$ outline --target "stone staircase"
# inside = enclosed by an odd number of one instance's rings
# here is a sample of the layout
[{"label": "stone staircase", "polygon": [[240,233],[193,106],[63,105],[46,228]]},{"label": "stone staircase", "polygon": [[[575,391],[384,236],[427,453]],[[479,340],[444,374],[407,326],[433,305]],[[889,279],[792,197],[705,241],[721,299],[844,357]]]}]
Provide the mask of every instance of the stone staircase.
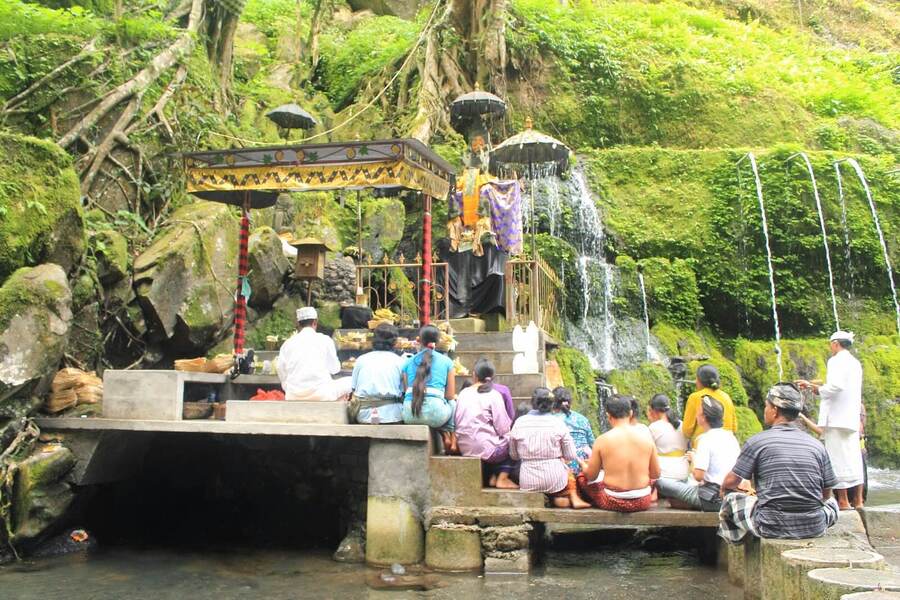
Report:
[{"label": "stone staircase", "polygon": [[[521,374],[513,374],[513,361],[516,353],[513,349],[512,332],[485,332],[467,333],[454,333],[457,343],[455,354],[463,365],[472,373],[477,359],[486,358],[492,362],[496,371],[494,382],[505,385],[509,388],[515,404],[524,401],[530,402],[534,388],[546,385],[544,366],[546,358],[546,339],[542,335],[538,357],[539,373]],[[469,376],[457,376],[457,391],[462,384]]]}]

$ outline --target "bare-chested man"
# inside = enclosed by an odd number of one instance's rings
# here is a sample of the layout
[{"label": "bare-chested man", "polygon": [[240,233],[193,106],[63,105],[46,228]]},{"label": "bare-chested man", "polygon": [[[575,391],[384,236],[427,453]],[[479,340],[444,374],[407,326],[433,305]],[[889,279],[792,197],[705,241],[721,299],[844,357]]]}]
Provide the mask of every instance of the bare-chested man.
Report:
[{"label": "bare-chested man", "polygon": [[[651,502],[651,480],[659,478],[660,472],[654,443],[644,433],[630,425],[631,399],[627,396],[614,395],[606,401],[606,411],[611,430],[596,438],[590,460],[582,466],[583,472],[578,481],[579,488],[597,508],[622,512],[636,512],[648,509]],[[601,470],[605,473],[602,482],[589,483],[598,477]]]}]

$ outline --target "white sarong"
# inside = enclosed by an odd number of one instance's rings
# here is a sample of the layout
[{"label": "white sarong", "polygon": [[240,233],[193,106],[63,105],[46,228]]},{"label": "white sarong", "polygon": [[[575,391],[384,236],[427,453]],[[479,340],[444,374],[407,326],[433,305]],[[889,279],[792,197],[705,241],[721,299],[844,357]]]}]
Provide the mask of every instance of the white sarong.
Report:
[{"label": "white sarong", "polygon": [[843,428],[825,427],[823,431],[823,441],[838,483],[834,487],[834,489],[848,489],[863,484],[863,463],[859,435],[858,431]]},{"label": "white sarong", "polygon": [[298,390],[293,393],[286,394],[286,401],[334,401],[346,399],[352,390],[352,377],[342,377],[323,384],[315,388]]}]

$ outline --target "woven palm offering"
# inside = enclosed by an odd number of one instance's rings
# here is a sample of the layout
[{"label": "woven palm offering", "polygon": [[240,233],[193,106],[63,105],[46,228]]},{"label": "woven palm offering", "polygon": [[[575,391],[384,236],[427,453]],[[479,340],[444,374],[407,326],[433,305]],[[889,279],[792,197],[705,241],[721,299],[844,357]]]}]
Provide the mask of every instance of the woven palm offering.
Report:
[{"label": "woven palm offering", "polygon": [[205,370],[207,361],[205,357],[200,357],[198,358],[174,360],[174,369],[178,371],[195,372],[204,372]]},{"label": "woven palm offering", "polygon": [[205,371],[211,373],[226,373],[231,369],[234,363],[234,359],[232,355],[228,354],[217,354],[214,358],[206,360],[204,368]]}]

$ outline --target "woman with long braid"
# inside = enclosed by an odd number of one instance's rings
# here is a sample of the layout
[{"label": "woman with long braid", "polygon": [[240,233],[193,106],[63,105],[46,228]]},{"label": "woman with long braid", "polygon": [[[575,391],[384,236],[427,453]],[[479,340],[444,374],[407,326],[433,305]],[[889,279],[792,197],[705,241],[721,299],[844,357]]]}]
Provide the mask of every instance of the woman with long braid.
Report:
[{"label": "woman with long braid", "polygon": [[455,375],[452,359],[434,350],[441,334],[433,325],[426,325],[420,329],[418,340],[421,350],[407,361],[403,369],[403,379],[405,391],[403,406],[403,421],[407,424],[425,424],[440,431],[446,452],[450,454],[459,454],[454,428],[455,396]]}]

